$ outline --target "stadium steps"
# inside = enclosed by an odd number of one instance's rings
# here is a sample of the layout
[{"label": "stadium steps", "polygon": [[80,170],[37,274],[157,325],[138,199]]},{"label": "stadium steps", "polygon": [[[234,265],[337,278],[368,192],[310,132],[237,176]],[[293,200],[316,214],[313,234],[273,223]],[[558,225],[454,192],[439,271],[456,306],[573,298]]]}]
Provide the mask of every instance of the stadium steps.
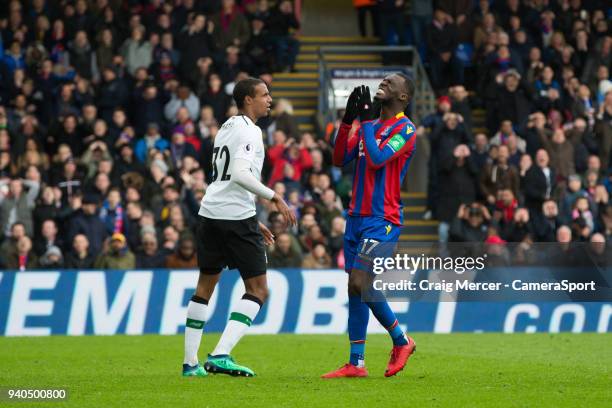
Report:
[{"label": "stadium steps", "polygon": [[359,36],[302,36],[299,38],[303,47],[313,46],[317,47],[323,45],[372,45],[379,44],[379,38],[369,37],[364,38]]},{"label": "stadium steps", "polygon": [[[316,71],[318,68],[318,62],[297,62],[295,66],[296,70],[303,71]],[[326,65],[330,68],[355,68],[355,62],[333,62]],[[366,68],[375,67],[380,67],[382,63],[370,61],[364,61],[359,63],[359,67]]]},{"label": "stadium steps", "polygon": [[[320,86],[318,65],[319,61],[318,51],[321,46],[366,45],[378,44],[379,40],[375,38],[367,38],[348,36],[299,36],[301,45],[295,68],[296,72],[273,74],[273,81],[271,87],[272,95],[274,99],[284,98],[290,101],[294,109],[294,114],[301,132],[312,132],[316,130],[315,121],[318,105],[319,88]],[[378,67],[382,65],[380,55],[367,53],[339,52],[340,53],[327,54],[328,68]]]},{"label": "stadium steps", "polygon": [[401,196],[404,204],[404,222],[400,237],[400,242],[438,242],[438,221],[434,220],[424,220],[423,216],[426,211],[427,198],[425,192],[402,192]]}]

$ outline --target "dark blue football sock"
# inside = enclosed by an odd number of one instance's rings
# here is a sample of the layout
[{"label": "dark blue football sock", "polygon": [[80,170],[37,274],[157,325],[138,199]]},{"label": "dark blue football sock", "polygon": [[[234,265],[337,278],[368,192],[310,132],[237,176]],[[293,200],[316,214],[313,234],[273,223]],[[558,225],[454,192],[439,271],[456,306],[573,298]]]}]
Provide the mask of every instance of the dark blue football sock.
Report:
[{"label": "dark blue football sock", "polygon": [[377,320],[380,322],[382,326],[386,328],[392,339],[394,345],[407,345],[407,340],[399,325],[396,317],[389,305],[385,300],[379,299],[375,302],[368,302],[367,305],[372,311]]},{"label": "dark blue football sock", "polygon": [[369,308],[367,304],[362,301],[360,296],[349,295],[349,308],[348,329],[350,344],[350,364],[357,366],[363,366],[365,355],[365,344],[369,315]]}]

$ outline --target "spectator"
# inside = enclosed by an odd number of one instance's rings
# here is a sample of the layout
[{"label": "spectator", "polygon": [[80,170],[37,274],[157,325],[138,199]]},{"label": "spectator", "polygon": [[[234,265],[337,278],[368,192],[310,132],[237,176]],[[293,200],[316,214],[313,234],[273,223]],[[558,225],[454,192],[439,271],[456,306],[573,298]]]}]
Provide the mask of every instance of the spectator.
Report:
[{"label": "spectator", "polygon": [[316,269],[331,268],[332,263],[330,255],[327,252],[327,250],[324,244],[320,243],[315,245],[309,254],[305,256],[301,266],[304,268],[312,269]]},{"label": "spectator", "polygon": [[517,135],[514,130],[512,122],[509,120],[503,120],[499,130],[490,141],[490,145],[509,145],[511,139],[514,139],[515,144],[518,150],[524,152],[526,148],[526,142]]},{"label": "spectator", "polygon": [[38,259],[32,249],[32,244],[31,239],[27,236],[22,236],[16,244],[16,251],[7,255],[6,269],[11,269],[23,271],[25,270],[36,269],[38,266]]},{"label": "spectator", "polygon": [[157,84],[162,85],[166,82],[170,80],[176,80],[178,77],[177,73],[172,61],[172,56],[171,52],[165,50],[160,52],[159,56],[159,60],[152,66],[153,74],[156,80]]},{"label": "spectator", "polygon": [[175,94],[173,94],[169,102],[165,105],[164,112],[165,118],[170,122],[177,122],[178,118],[177,114],[182,107],[186,108],[190,119],[195,122],[198,118],[200,109],[200,102],[193,92],[185,85],[180,85]]},{"label": "spectator", "polygon": [[136,70],[142,67],[148,69],[152,62],[152,54],[153,48],[150,42],[145,39],[145,28],[142,26],[137,26],[132,28],[130,38],[126,39],[119,51],[124,59],[128,71],[131,75],[135,74]]},{"label": "spectator", "polygon": [[559,178],[566,178],[570,175],[575,173],[574,156],[574,147],[571,142],[566,139],[564,129],[555,129],[551,140],[542,138],[542,144],[547,151],[550,157],[550,164]]},{"label": "spectator", "polygon": [[541,212],[544,201],[550,198],[554,192],[556,172],[549,165],[549,156],[545,149],[539,149],[536,155],[536,163],[527,170],[523,180],[522,186],[525,199],[525,205],[530,211],[533,217]]},{"label": "spectator", "polygon": [[486,207],[478,203],[473,203],[469,205],[462,204],[459,208],[456,216],[451,223],[449,234],[449,242],[484,242],[487,236],[486,224],[491,218],[490,214]]},{"label": "spectator", "polygon": [[113,69],[109,68],[105,68],[102,72],[102,82],[100,86],[96,104],[98,107],[100,113],[100,117],[107,122],[111,122],[113,112],[117,107],[126,106],[128,99],[128,91],[126,86],[122,79],[117,77],[117,75]]},{"label": "spectator", "polygon": [[145,232],[142,236],[141,243],[142,241],[142,250],[136,254],[136,268],[141,269],[158,268],[162,268],[166,266],[166,254],[159,250],[157,238],[154,232]]},{"label": "spectator", "polygon": [[99,79],[99,73],[108,68],[112,68],[115,49],[115,36],[111,29],[106,28],[99,32],[97,36],[98,47],[96,49],[94,54],[95,58],[95,73],[94,78],[98,83]]},{"label": "spectator", "polygon": [[507,223],[507,227],[502,236],[509,242],[523,242],[527,238],[531,238],[533,235],[532,223],[530,221],[529,211],[524,208],[518,208],[514,213],[512,221]]},{"label": "spectator", "polygon": [[87,36],[86,31],[81,30],[76,33],[74,40],[68,44],[71,65],[73,66],[78,75],[86,79],[92,79],[93,75],[93,52]]},{"label": "spectator", "polygon": [[135,147],[134,152],[136,157],[141,163],[146,164],[150,149],[162,152],[168,150],[170,146],[168,141],[162,138],[159,132],[159,125],[153,122],[148,124],[147,131],[144,137],[137,141]]},{"label": "spectator", "polygon": [[[139,200],[135,201],[129,201],[130,197],[130,193],[126,193],[125,197],[126,199],[126,213],[127,217],[126,226],[126,239],[130,248],[139,248],[141,245],[141,228],[140,224],[144,214],[143,207]],[[138,191],[132,188],[128,191]]]},{"label": "spectator", "polygon": [[273,268],[298,268],[302,266],[302,255],[292,245],[292,240],[290,234],[286,233],[282,233],[277,236],[275,244],[269,255],[269,266]]},{"label": "spectator", "polygon": [[83,187],[82,182],[83,178],[76,164],[76,161],[70,156],[62,163],[62,172],[55,177],[55,185],[61,192],[62,200],[62,204],[66,205],[71,197],[81,192]]},{"label": "spectator", "polygon": [[133,253],[129,249],[126,243],[126,239],[124,235],[120,233],[114,233],[110,239],[110,243],[107,239],[103,252],[99,255],[94,263],[94,268],[111,269],[121,270],[132,269],[135,267],[135,258]]},{"label": "spectator", "polygon": [[463,63],[453,55],[457,46],[457,28],[451,23],[452,18],[441,9],[434,10],[433,22],[427,27],[427,43],[430,54],[431,62],[431,78],[434,89],[438,90],[447,86],[444,73],[447,69],[451,71],[451,84],[463,84]]},{"label": "spectator", "polygon": [[546,118],[544,114],[538,111],[528,116],[528,121],[526,126],[525,137],[526,147],[525,151],[532,156],[535,156],[538,150],[543,147],[542,140],[549,140],[552,136],[552,131],[546,127]]},{"label": "spectator", "polygon": [[48,247],[44,254],[39,258],[39,265],[41,268],[54,269],[60,269],[64,267],[64,262],[62,252],[58,246],[53,245]]},{"label": "spectator", "polygon": [[572,210],[577,199],[581,197],[587,197],[587,193],[582,187],[582,180],[577,174],[573,174],[568,177],[568,183],[567,188],[564,193],[561,200],[561,215],[566,223],[569,223],[572,219]]},{"label": "spectator", "polygon": [[33,211],[34,229],[36,231],[40,231],[44,221],[49,219],[54,220],[59,218],[61,213],[61,190],[54,188],[51,186],[44,187]]},{"label": "spectator", "polygon": [[89,184],[86,189],[86,191],[90,192],[100,197],[106,197],[111,187],[111,183],[109,175],[107,173],[99,172],[94,176],[93,185]]},{"label": "spectator", "polygon": [[422,120],[421,125],[417,128],[417,132],[424,132],[426,128],[430,132],[436,129],[439,125],[443,124],[443,118],[446,113],[451,111],[452,106],[450,97],[444,95],[437,98],[437,109],[435,112],[428,115]]},{"label": "spectator", "polygon": [[267,23],[268,27],[269,39],[273,43],[275,51],[277,70],[286,72],[293,71],[296,58],[299,52],[300,42],[294,37],[294,32],[300,28],[300,24],[295,16],[293,9],[293,3],[289,0],[280,0],[277,7],[272,11]]},{"label": "spectator", "polygon": [[575,97],[571,108],[573,117],[585,117],[593,122],[595,110],[595,106],[594,102],[591,97],[591,92],[588,86],[584,85],[579,85],[578,93]]},{"label": "spectator", "polygon": [[[273,186],[276,181],[282,180],[283,177],[287,177],[291,180],[298,182],[301,178],[302,173],[312,166],[312,158],[308,150],[303,143],[298,143],[293,139],[289,139],[283,144],[278,144],[268,150],[268,156],[272,169],[269,181],[269,185]],[[293,174],[287,174],[286,165],[290,165]]]},{"label": "spectator", "polygon": [[108,235],[105,224],[100,219],[98,213],[98,198],[94,194],[88,193],[83,197],[81,209],[80,207],[69,220],[67,238],[70,243],[78,233],[85,235],[90,245],[90,250],[92,254],[99,254],[102,250],[103,242]]},{"label": "spectator", "polygon": [[[280,237],[281,234],[287,233],[291,239],[291,246],[294,253],[302,254],[301,244],[294,234],[289,231],[286,221],[282,214],[276,211],[272,211],[268,216],[267,222],[270,227],[270,231],[277,237]],[[302,219],[302,225],[306,228],[316,223],[313,216],[311,215],[307,217],[305,215]]]},{"label": "spectator", "polygon": [[178,247],[179,240],[180,236],[179,233],[175,227],[170,225],[163,229],[162,236],[163,234],[163,249],[173,253]]},{"label": "spectator", "polygon": [[305,251],[312,251],[314,247],[318,244],[327,245],[327,238],[323,234],[320,226],[315,223],[314,225],[310,226],[300,238],[300,241]]},{"label": "spectator", "polygon": [[159,94],[158,89],[154,83],[149,83],[144,85],[142,92],[137,94],[135,98],[134,126],[137,134],[142,134],[148,131],[147,125],[148,127],[155,123],[158,127],[160,121],[163,117],[163,105]]},{"label": "spectator", "polygon": [[40,235],[34,244],[34,252],[38,257],[42,257],[46,253],[48,249],[54,246],[61,248],[63,247],[63,241],[58,235],[58,229],[57,225],[55,221],[51,219],[46,219],[42,224],[40,232]]},{"label": "spectator", "polygon": [[440,162],[450,157],[453,153],[455,147],[460,144],[470,145],[472,141],[470,136],[463,125],[463,118],[459,115],[453,112],[445,113],[442,119],[442,123],[435,128],[430,137],[432,148],[432,152],[435,157],[436,162]]},{"label": "spectator", "polygon": [[448,159],[444,160],[439,163],[439,178],[440,183],[439,198],[437,201],[436,216],[440,222],[438,230],[440,242],[447,242],[449,232],[450,224],[458,210],[461,206],[472,203],[476,198],[476,182],[477,170],[473,161],[469,148],[464,143],[454,148],[452,159]]},{"label": "spectator", "polygon": [[[38,195],[40,184],[36,182],[23,181],[20,179],[12,179],[9,183],[8,194],[4,196],[0,195],[0,226],[3,230],[5,236],[10,235],[11,226],[18,220],[25,226],[26,234],[31,237],[34,233],[33,224],[32,210],[35,206],[35,200]],[[24,184],[28,184],[30,188],[27,192],[24,192]]]},{"label": "spectator", "polygon": [[22,222],[18,221],[11,225],[10,230],[10,234],[2,242],[0,246],[0,252],[6,257],[13,253],[17,252],[17,244],[21,238],[27,236],[25,226]]},{"label": "spectator", "polygon": [[171,254],[166,257],[166,268],[183,269],[189,268],[193,269],[198,267],[194,239],[190,236],[184,236],[178,240],[177,249]]},{"label": "spectator", "polygon": [[188,80],[193,80],[194,68],[197,62],[202,58],[212,57],[215,47],[212,34],[217,25],[211,21],[207,22],[206,16],[202,14],[196,14],[183,32],[179,36],[177,44],[181,53],[181,57],[179,65],[180,76]]},{"label": "spectator", "polygon": [[367,14],[370,14],[371,20],[372,21],[373,35],[375,37],[380,37],[379,18],[379,12],[377,2],[374,0],[353,0],[353,5],[357,12],[358,20],[358,25],[360,34],[363,38],[367,36]]},{"label": "spectator", "polygon": [[107,234],[112,235],[115,233],[126,233],[127,228],[127,217],[125,213],[125,210],[122,204],[121,194],[119,189],[114,187],[109,190],[106,200],[102,204],[99,216],[106,227]]},{"label": "spectator", "polygon": [[494,103],[496,104],[497,108],[488,110],[489,117],[496,115],[492,121],[490,119],[488,122],[489,129],[496,129],[503,120],[509,120],[514,124],[520,128],[526,124],[531,108],[530,97],[529,93],[521,86],[521,76],[517,71],[510,69],[503,76],[503,84],[498,89]]},{"label": "spectator", "polygon": [[272,67],[274,60],[272,56],[271,47],[268,40],[268,35],[265,29],[265,22],[261,17],[257,17],[251,20],[251,35],[249,41],[246,45],[245,50],[245,55],[251,62],[252,67],[251,70],[254,76],[258,76],[272,71]]},{"label": "spectator", "polygon": [[216,121],[223,124],[226,112],[230,104],[230,97],[223,91],[221,77],[217,74],[214,73],[209,76],[208,83],[208,90],[201,98],[202,105],[207,105],[212,107]]},{"label": "spectator", "polygon": [[65,267],[72,269],[89,269],[93,268],[95,259],[89,250],[89,242],[87,238],[84,234],[78,234],[73,238],[72,249],[65,257]]},{"label": "spectator", "polygon": [[[411,21],[414,44],[420,48],[424,48],[425,41],[424,34],[426,32],[427,26],[432,21],[433,9],[432,2],[428,0],[413,0],[411,3],[412,10]],[[378,34],[374,33],[376,37]],[[420,53],[421,49],[419,49]]]},{"label": "spectator", "polygon": [[112,158],[107,146],[103,141],[95,141],[89,145],[82,157],[81,161],[87,169],[86,174],[86,179],[90,179],[94,177],[98,169],[99,164],[103,161],[108,161],[106,162],[112,163]]},{"label": "spectator", "polygon": [[297,121],[293,115],[293,107],[290,101],[281,97],[276,102],[270,117],[271,121],[267,128],[268,135],[272,135],[278,131],[282,131],[287,138],[292,138],[296,140],[300,140],[300,134]]},{"label": "spectator", "polygon": [[247,20],[239,9],[234,0],[221,0],[222,6],[221,11],[212,18],[212,26],[214,27],[213,38],[217,49],[224,50],[231,45],[238,47],[242,50],[248,42],[250,35],[249,25]]},{"label": "spectator", "polygon": [[600,106],[596,118],[595,133],[598,143],[598,150],[601,163],[603,169],[610,167],[610,153],[612,150],[612,89],[605,94],[605,98],[603,102]]},{"label": "spectator", "polygon": [[11,75],[18,69],[26,69],[25,61],[22,49],[19,41],[15,40],[11,42],[10,46],[4,54],[2,61],[6,67],[8,71],[9,75]]},{"label": "spectator", "polygon": [[473,42],[475,50],[478,50],[485,44],[487,37],[493,34],[497,35],[503,32],[502,28],[497,25],[496,18],[494,14],[490,12],[483,14],[480,24],[474,29],[474,38]]},{"label": "spectator", "polygon": [[174,168],[180,169],[182,165],[183,158],[187,157],[191,157],[195,158],[197,154],[195,149],[192,144],[185,142],[185,137],[184,133],[178,132],[174,132],[172,136],[172,141],[170,145],[170,157]]},{"label": "spectator", "polygon": [[459,114],[463,119],[463,125],[468,129],[472,130],[472,112],[468,97],[470,96],[467,91],[463,85],[457,85],[449,88],[449,93],[450,99],[452,103],[452,111]]},{"label": "spectator", "polygon": [[572,212],[571,217],[573,221],[580,219],[584,220],[585,225],[589,230],[589,234],[587,234],[587,238],[590,234],[590,232],[594,231],[594,218],[589,206],[589,201],[587,197],[578,197],[574,203]]},{"label": "spectator", "polygon": [[554,200],[549,199],[544,202],[541,213],[537,213],[529,219],[532,224],[532,229],[534,232],[534,239],[538,242],[553,242],[555,239],[555,233],[563,223],[559,214],[558,206]]},{"label": "spectator", "polygon": [[133,148],[131,144],[126,143],[118,147],[119,152],[119,156],[115,162],[114,167],[117,174],[121,174],[125,177],[130,174],[142,175],[146,173],[145,166],[136,159],[135,153]]},{"label": "spectator", "polygon": [[321,227],[326,231],[330,231],[331,229],[332,220],[336,217],[342,215],[342,205],[335,192],[332,188],[329,188],[324,191],[321,197],[321,202],[317,205],[320,217],[321,223]]},{"label": "spectator", "polygon": [[509,150],[506,145],[499,146],[497,160],[495,163],[486,164],[481,174],[480,183],[480,190],[485,197],[487,202],[492,205],[498,200],[498,192],[503,189],[510,189],[515,197],[519,194],[519,184],[520,180],[518,170],[513,166],[508,164],[509,154]]}]

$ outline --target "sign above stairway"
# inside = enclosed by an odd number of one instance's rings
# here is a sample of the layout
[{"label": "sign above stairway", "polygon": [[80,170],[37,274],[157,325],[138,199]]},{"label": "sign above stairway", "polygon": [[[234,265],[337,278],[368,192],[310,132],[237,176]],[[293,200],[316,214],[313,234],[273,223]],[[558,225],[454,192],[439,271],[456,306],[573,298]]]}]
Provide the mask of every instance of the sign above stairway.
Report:
[{"label": "sign above stairway", "polygon": [[375,68],[343,68],[331,69],[330,73],[333,90],[333,94],[330,95],[330,106],[335,109],[343,108],[346,104],[349,95],[356,86],[365,85],[370,88],[371,93],[375,93],[382,80],[387,76],[398,72],[402,72],[412,78],[412,72],[410,68],[405,66],[386,66]]}]

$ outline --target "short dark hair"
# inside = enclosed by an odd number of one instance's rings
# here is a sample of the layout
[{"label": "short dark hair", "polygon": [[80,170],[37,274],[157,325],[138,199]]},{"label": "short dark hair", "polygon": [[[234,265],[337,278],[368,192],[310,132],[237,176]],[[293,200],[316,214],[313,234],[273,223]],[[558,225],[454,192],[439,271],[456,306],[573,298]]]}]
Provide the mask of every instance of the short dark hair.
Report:
[{"label": "short dark hair", "polygon": [[401,77],[404,81],[404,85],[405,89],[411,99],[414,95],[415,91],[415,85],[413,81],[409,76],[404,73],[398,71],[397,75]]},{"label": "short dark hair", "polygon": [[12,224],[11,225],[10,229],[12,232],[14,228],[18,226],[20,226],[24,228],[25,230],[25,225],[24,223],[20,221],[17,221]]},{"label": "short dark hair", "polygon": [[237,109],[242,109],[244,106],[244,100],[246,96],[255,97],[255,89],[257,85],[266,83],[260,79],[250,77],[240,81],[235,85],[233,92],[233,98],[236,103]]}]

